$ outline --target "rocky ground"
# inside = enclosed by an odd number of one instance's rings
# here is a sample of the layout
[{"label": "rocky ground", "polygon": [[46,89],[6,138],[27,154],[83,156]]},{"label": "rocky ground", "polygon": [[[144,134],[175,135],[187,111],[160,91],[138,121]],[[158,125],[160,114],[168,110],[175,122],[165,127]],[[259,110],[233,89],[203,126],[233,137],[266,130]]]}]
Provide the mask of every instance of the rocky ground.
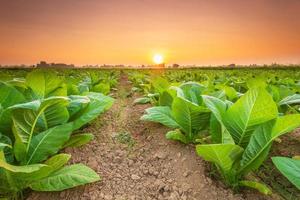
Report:
[{"label": "rocky ground", "polygon": [[72,155],[71,163],[85,163],[101,175],[102,180],[96,183],[61,192],[47,193],[42,193],[32,192],[28,199],[33,200],[54,200],[58,199],[69,200],[85,199],[88,200],[134,200],[198,200],[203,199],[207,200],[220,199],[267,199],[267,197],[261,195],[252,190],[241,194],[234,194],[231,190],[226,188],[219,182],[211,179],[207,171],[207,164],[199,157],[195,153],[193,146],[186,146],[179,143],[166,140],[164,134],[169,130],[158,124],[147,122],[143,122],[139,120],[145,109],[151,105],[132,105],[136,96],[131,96],[130,90],[131,86],[127,79],[127,77],[123,75],[115,95],[116,101],[112,108],[106,113],[93,122],[90,126],[84,129],[84,131],[94,133],[95,137],[93,142],[80,148],[70,148],[65,150]]}]

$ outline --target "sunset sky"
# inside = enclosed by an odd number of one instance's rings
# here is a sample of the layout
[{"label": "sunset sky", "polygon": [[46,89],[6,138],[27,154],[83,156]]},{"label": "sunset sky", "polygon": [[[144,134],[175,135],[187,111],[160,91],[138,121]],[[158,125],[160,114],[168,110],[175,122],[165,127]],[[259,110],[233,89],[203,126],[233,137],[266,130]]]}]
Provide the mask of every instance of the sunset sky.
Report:
[{"label": "sunset sky", "polygon": [[40,61],[72,63],[79,65],[90,64],[151,64],[153,55],[160,54],[164,56],[167,63],[214,65],[235,63],[239,64],[262,63],[300,63],[300,0],[146,0],[0,0],[0,64],[34,64]]}]

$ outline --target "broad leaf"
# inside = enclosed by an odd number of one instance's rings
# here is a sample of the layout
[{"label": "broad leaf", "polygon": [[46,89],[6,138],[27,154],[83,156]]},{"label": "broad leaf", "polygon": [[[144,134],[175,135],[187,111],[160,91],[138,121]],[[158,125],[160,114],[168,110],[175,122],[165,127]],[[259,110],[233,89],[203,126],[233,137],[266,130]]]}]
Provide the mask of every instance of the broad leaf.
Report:
[{"label": "broad leaf", "polygon": [[190,138],[192,138],[192,120],[191,111],[187,102],[182,99],[183,98],[176,97],[173,102],[172,109],[172,115],[184,133]]},{"label": "broad leaf", "polygon": [[292,158],[278,157],[272,157],[272,160],[275,165],[280,172],[293,184],[300,190],[300,160],[290,159]]},{"label": "broad leaf", "polygon": [[45,70],[35,70],[31,72],[26,76],[26,81],[27,85],[31,88],[35,95],[40,99],[52,96],[66,96],[67,94],[67,89],[63,83],[63,80],[58,77],[53,71]]},{"label": "broad leaf", "polygon": [[234,144],[234,142],[229,132],[226,127],[223,123],[223,117],[226,112],[227,106],[227,104],[223,101],[215,97],[210,96],[202,95],[203,100],[206,105],[211,111],[213,113],[211,117],[210,124],[210,130],[212,137],[213,141],[217,143],[221,143],[226,144],[224,143]]},{"label": "broad leaf", "polygon": [[173,128],[179,128],[179,126],[173,117],[171,113],[171,109],[169,107],[165,106],[157,106],[159,107],[154,107],[146,109],[146,114],[141,117],[141,120],[143,120],[155,122],[160,123],[168,127]]},{"label": "broad leaf", "polygon": [[39,170],[46,165],[42,164],[36,164],[20,166],[12,165],[6,162],[5,157],[4,159],[4,154],[2,150],[0,150],[0,168],[5,168],[3,169],[7,170],[11,172],[20,173],[31,173]]},{"label": "broad leaf", "polygon": [[211,144],[207,145],[198,145],[196,146],[196,150],[198,155],[204,158],[204,160],[212,162],[218,166],[222,171],[226,173],[230,171],[231,170],[232,166],[241,155],[243,151],[244,150],[240,147],[236,145],[232,144]]},{"label": "broad leaf", "polygon": [[[26,152],[28,152],[32,137],[37,134],[41,132],[57,125],[65,123],[68,121],[69,115],[66,106],[68,103],[68,99],[64,97],[51,97],[41,101],[37,100],[30,102],[22,104],[18,104],[9,108],[12,112],[13,122],[13,130],[16,141],[16,145],[17,145],[19,149],[26,149]],[[16,157],[18,158],[21,157],[20,155]]]},{"label": "broad leaf", "polygon": [[70,99],[70,102],[67,108],[69,113],[70,119],[71,121],[75,115],[84,109],[89,105],[90,101],[89,97],[76,95],[72,95],[67,97]]},{"label": "broad leaf", "polygon": [[155,92],[159,92],[157,93],[162,94],[164,90],[168,89],[168,88],[170,84],[167,80],[161,77],[156,77],[158,78],[153,79],[152,84],[151,82],[153,89],[154,87]]},{"label": "broad leaf", "polygon": [[166,90],[160,95],[159,100],[159,105],[162,106],[166,106],[171,107],[173,102],[173,98],[176,96],[176,92],[173,90],[169,89],[167,90]]},{"label": "broad leaf", "polygon": [[92,140],[94,139],[94,135],[92,134],[86,133],[88,134],[76,134],[71,136],[69,140],[65,143],[63,147],[65,148],[68,147],[78,147],[82,146],[86,144]]},{"label": "broad leaf", "polygon": [[202,103],[202,99],[201,95],[202,91],[206,88],[204,86],[198,83],[194,82],[186,82],[188,83],[184,83],[179,86],[182,91],[182,93],[178,93],[178,96],[183,98],[191,102],[196,104],[197,105],[201,105]]},{"label": "broad leaf", "polygon": [[93,120],[97,117],[102,113],[107,110],[113,105],[114,99],[112,98],[99,93],[88,93],[87,96],[90,100],[90,102],[88,106],[79,112],[70,119],[74,124],[73,130],[76,130]]},{"label": "broad leaf", "polygon": [[239,171],[240,173],[245,174],[249,172],[258,168],[266,158],[268,154],[270,148],[273,141],[280,136],[291,131],[300,126],[300,114],[295,114],[293,115],[287,115],[282,117],[278,117],[275,122],[271,121],[264,124],[257,128],[254,132],[247,147],[244,152],[243,157],[241,161],[241,167]]},{"label": "broad leaf", "polygon": [[89,183],[95,182],[100,180],[100,177],[91,169],[81,164],[75,164],[77,165],[73,165],[65,167],[55,172],[49,176],[41,180],[39,180],[35,182],[30,185],[30,188],[36,191],[60,191]]},{"label": "broad leaf", "polygon": [[37,163],[42,161],[53,155],[58,152],[69,139],[72,132],[73,125],[72,123],[68,123],[68,124],[61,125],[47,130],[33,137],[31,144],[30,142],[29,150],[26,156],[26,164]]},{"label": "broad leaf", "polygon": [[11,125],[12,121],[11,118],[11,112],[5,109],[16,104],[25,102],[25,98],[23,94],[13,87],[7,84],[0,82],[0,131],[4,133],[9,133],[11,130]]},{"label": "broad leaf", "polygon": [[224,124],[229,132],[232,136],[236,144],[241,145],[239,146],[245,147],[249,141],[254,129],[259,125],[277,117],[278,112],[277,111],[277,106],[271,97],[265,89],[261,88],[255,88],[251,89],[244,95],[234,104],[229,108],[223,118]]},{"label": "broad leaf", "polygon": [[18,182],[22,182],[26,181],[27,183],[26,185],[31,182],[40,180],[40,179],[48,177],[50,174],[60,169],[67,163],[71,156],[67,154],[59,154],[49,158],[45,163],[44,162],[45,166],[36,171],[35,171],[31,173],[16,173],[12,174],[17,181],[18,179]]}]

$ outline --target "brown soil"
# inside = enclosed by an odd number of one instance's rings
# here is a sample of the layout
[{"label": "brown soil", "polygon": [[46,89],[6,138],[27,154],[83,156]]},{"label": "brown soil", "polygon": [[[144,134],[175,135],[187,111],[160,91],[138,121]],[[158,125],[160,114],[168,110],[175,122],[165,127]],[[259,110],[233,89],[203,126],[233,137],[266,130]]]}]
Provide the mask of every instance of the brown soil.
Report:
[{"label": "brown soil", "polygon": [[226,188],[219,182],[211,179],[207,171],[207,163],[195,154],[194,146],[186,146],[176,142],[170,141],[165,139],[164,134],[169,130],[158,124],[147,122],[143,122],[139,120],[145,110],[149,105],[132,105],[136,95],[131,96],[131,86],[125,75],[122,75],[118,88],[118,92],[115,95],[116,101],[111,109],[105,114],[97,119],[88,127],[83,131],[94,133],[95,137],[93,142],[80,148],[70,148],[65,150],[72,155],[71,163],[84,163],[101,175],[102,180],[96,183],[60,192],[43,193],[33,192],[28,199],[33,200],[54,200],[58,199],[69,200],[85,199],[102,200],[194,200],[204,199],[209,200],[220,199],[218,200],[239,199],[275,199],[258,194],[253,190],[239,194],[234,194],[231,190]]}]

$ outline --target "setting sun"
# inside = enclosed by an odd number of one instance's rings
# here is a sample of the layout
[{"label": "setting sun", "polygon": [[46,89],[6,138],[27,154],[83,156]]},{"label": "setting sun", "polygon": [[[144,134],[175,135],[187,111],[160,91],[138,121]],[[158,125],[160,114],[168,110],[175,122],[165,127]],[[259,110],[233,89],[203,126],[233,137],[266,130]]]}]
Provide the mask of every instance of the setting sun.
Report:
[{"label": "setting sun", "polygon": [[157,54],[153,56],[153,62],[156,64],[162,64],[164,61],[164,59],[162,55],[158,54]]}]

